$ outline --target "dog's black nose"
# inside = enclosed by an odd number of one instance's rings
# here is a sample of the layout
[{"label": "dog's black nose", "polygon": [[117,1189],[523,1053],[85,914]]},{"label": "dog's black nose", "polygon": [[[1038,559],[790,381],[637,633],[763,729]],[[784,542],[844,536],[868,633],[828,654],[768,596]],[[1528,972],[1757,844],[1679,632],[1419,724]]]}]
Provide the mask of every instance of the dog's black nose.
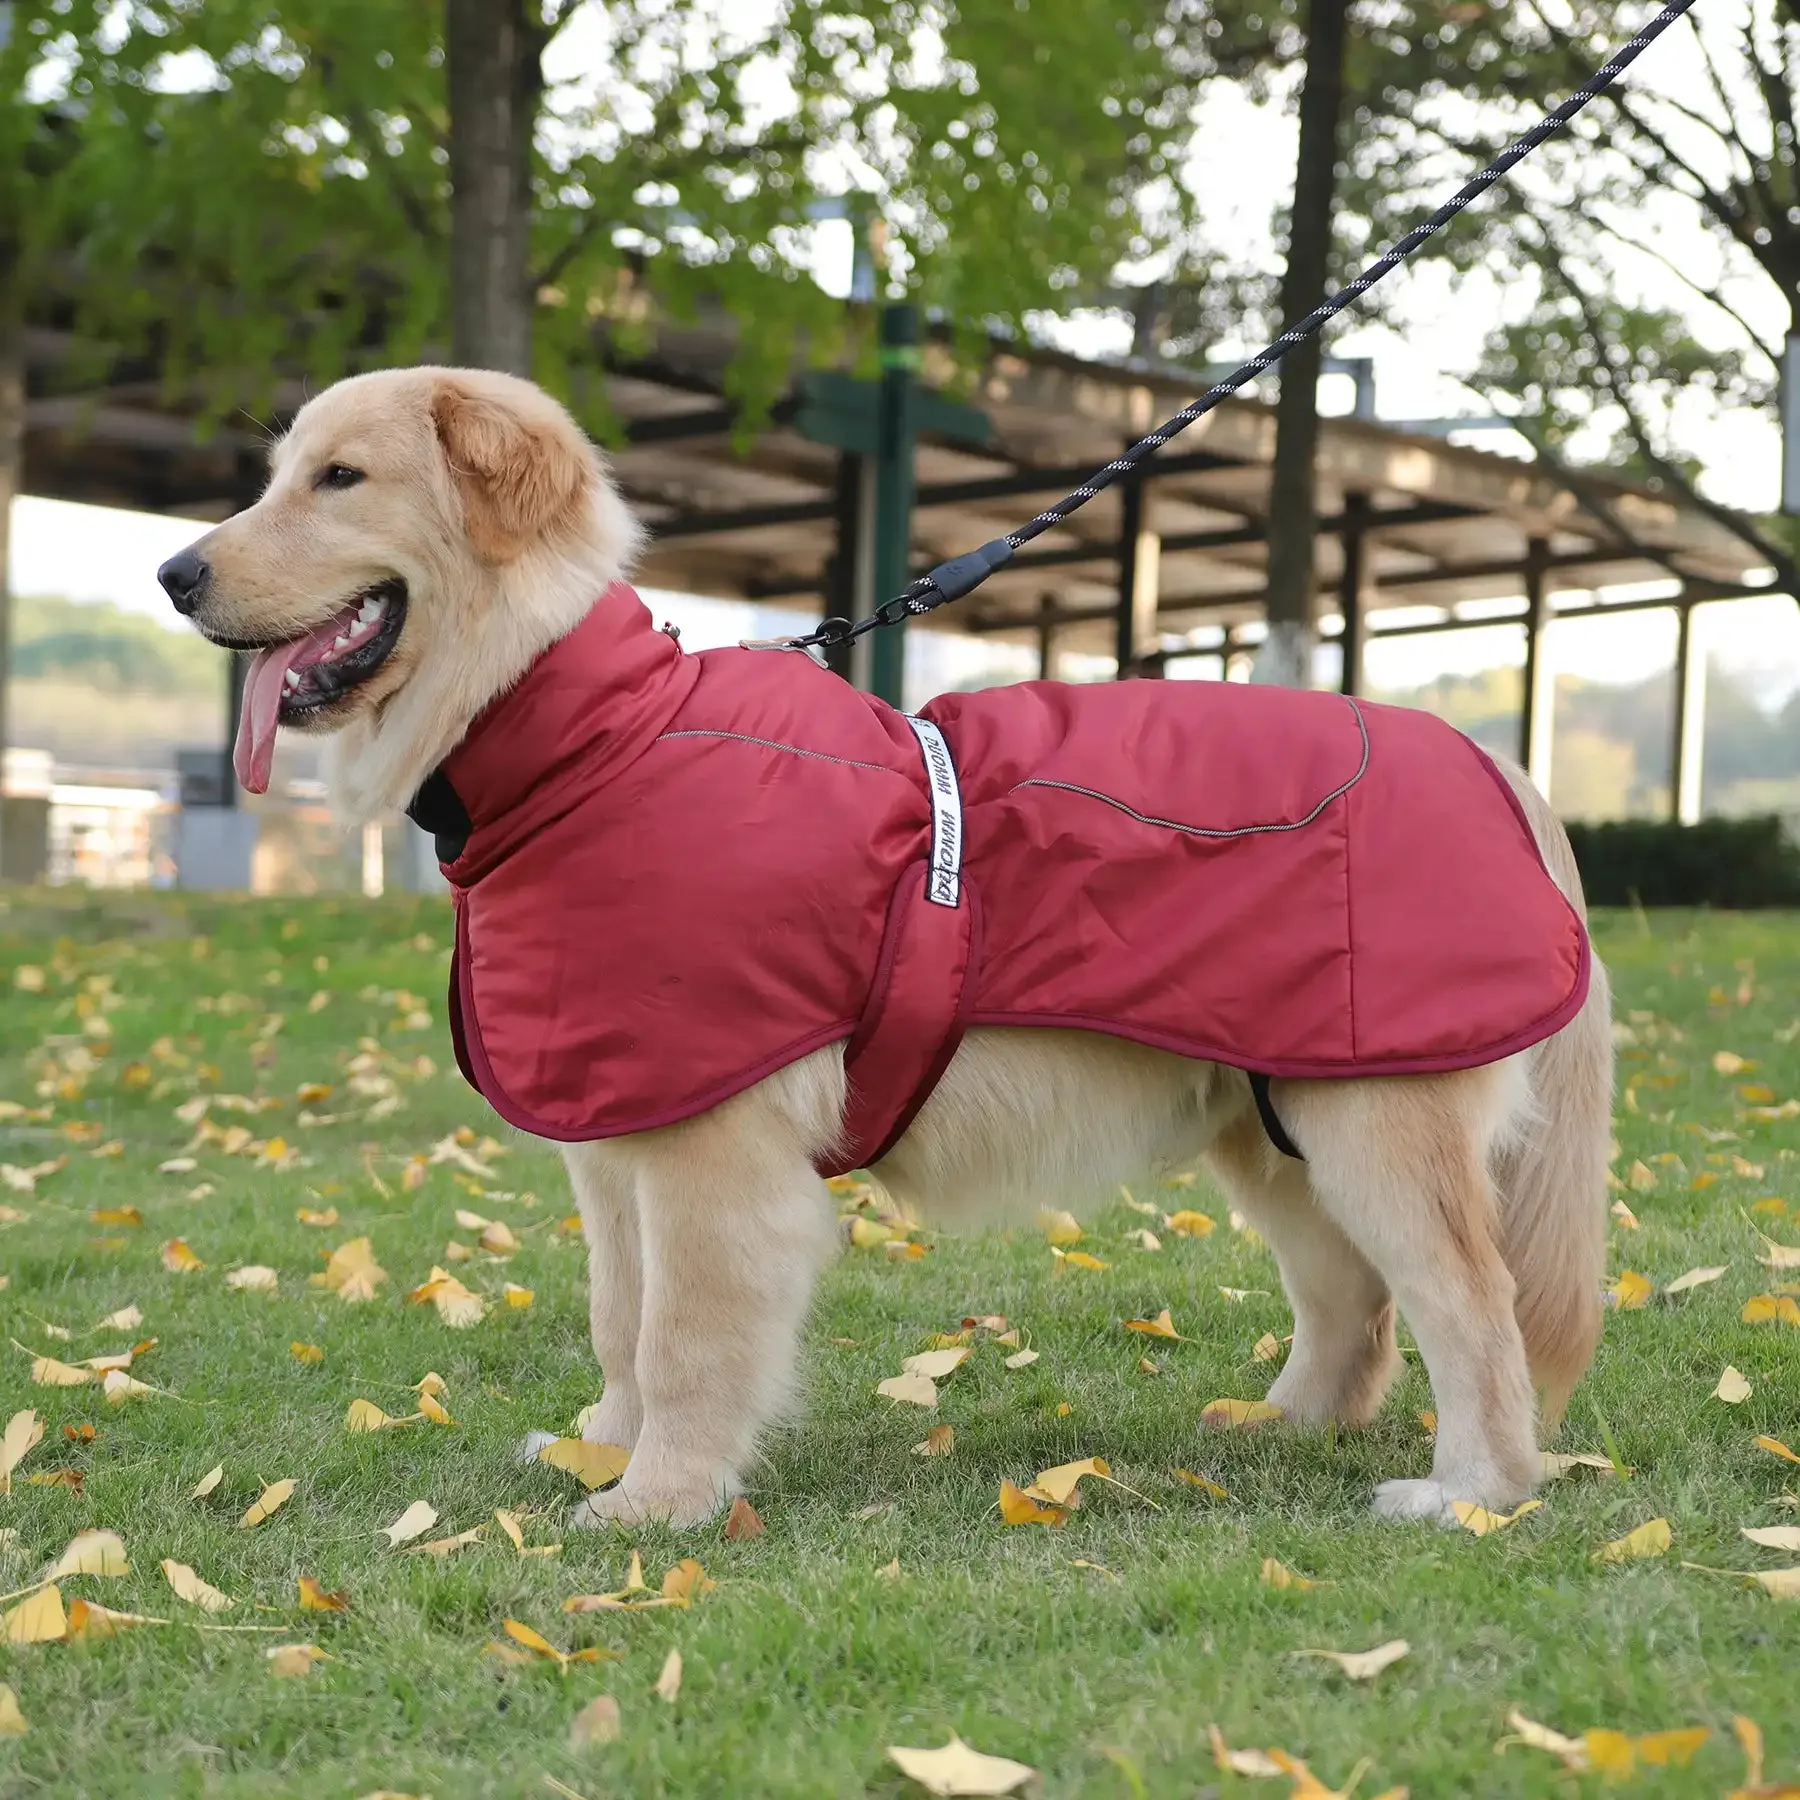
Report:
[{"label": "dog's black nose", "polygon": [[177,611],[185,617],[193,613],[211,574],[210,565],[190,546],[164,562],[157,571],[157,578],[170,597]]}]

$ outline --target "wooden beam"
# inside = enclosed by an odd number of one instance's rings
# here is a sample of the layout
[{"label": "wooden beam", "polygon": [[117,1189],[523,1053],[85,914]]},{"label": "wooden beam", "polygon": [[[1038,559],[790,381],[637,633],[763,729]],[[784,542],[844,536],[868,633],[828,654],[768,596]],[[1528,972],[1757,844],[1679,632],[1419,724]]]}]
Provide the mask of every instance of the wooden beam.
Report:
[{"label": "wooden beam", "polygon": [[1524,619],[1525,645],[1518,751],[1519,760],[1541,793],[1548,797],[1552,770],[1554,733],[1554,672],[1544,654],[1549,548],[1544,539],[1531,539],[1523,572],[1526,604]]},{"label": "wooden beam", "polygon": [[[1338,586],[1339,609],[1343,623],[1339,641],[1342,659],[1340,692],[1353,696],[1362,693],[1367,521],[1377,517],[1365,494],[1355,492],[1347,493],[1339,527],[1343,559]],[[1323,531],[1326,522],[1320,521],[1317,527]]]}]

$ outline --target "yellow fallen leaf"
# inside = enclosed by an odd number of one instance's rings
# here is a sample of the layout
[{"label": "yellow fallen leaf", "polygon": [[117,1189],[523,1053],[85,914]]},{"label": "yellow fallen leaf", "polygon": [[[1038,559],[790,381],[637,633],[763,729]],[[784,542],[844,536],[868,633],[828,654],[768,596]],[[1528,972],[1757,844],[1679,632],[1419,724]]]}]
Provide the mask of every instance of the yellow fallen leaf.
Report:
[{"label": "yellow fallen leaf", "polygon": [[172,1559],[165,1559],[160,1566],[171,1588],[179,1599],[198,1606],[209,1612],[221,1612],[234,1606],[233,1600],[209,1584],[189,1566]]},{"label": "yellow fallen leaf", "polygon": [[67,1364],[46,1355],[34,1358],[31,1373],[31,1380],[38,1385],[69,1387],[91,1383],[97,1374],[94,1370]]},{"label": "yellow fallen leaf", "polygon": [[1202,1409],[1201,1420],[1203,1424],[1217,1428],[1236,1429],[1281,1419],[1284,1413],[1280,1406],[1264,1401],[1249,1401],[1231,1398],[1219,1398],[1210,1402]]},{"label": "yellow fallen leaf", "polygon": [[938,1750],[890,1746],[886,1755],[904,1774],[935,1796],[1003,1796],[1012,1794],[1035,1777],[1036,1771],[1028,1765],[978,1752],[954,1735]]},{"label": "yellow fallen leaf", "polygon": [[875,1392],[879,1395],[901,1403],[916,1405],[928,1409],[935,1409],[938,1397],[936,1386],[930,1377],[916,1371],[885,1379],[878,1383]]},{"label": "yellow fallen leaf", "polygon": [[303,1575],[297,1578],[298,1602],[301,1609],[326,1612],[341,1613],[352,1610],[348,1594],[342,1591],[326,1592],[315,1578]]},{"label": "yellow fallen leaf", "polygon": [[45,1579],[52,1581],[79,1575],[119,1577],[129,1574],[129,1565],[123,1541],[111,1530],[88,1530],[78,1534],[69,1544],[53,1566],[46,1572]]},{"label": "yellow fallen leaf", "polygon": [[1641,1160],[1635,1160],[1630,1166],[1627,1173],[1627,1179],[1632,1191],[1649,1192],[1655,1189],[1657,1182],[1656,1174]]},{"label": "yellow fallen leaf", "polygon": [[724,1532],[725,1539],[733,1541],[749,1540],[765,1534],[766,1527],[746,1497],[739,1495],[732,1502]]},{"label": "yellow fallen leaf", "polygon": [[1616,1282],[1607,1291],[1612,1298],[1613,1305],[1620,1310],[1638,1310],[1646,1306],[1654,1292],[1654,1285],[1636,1271],[1626,1269],[1621,1272]]},{"label": "yellow fallen leaf", "polygon": [[1010,1370],[1018,1370],[1030,1365],[1039,1359],[1041,1353],[1034,1349],[1026,1348],[1017,1351],[1003,1359],[1003,1366]]},{"label": "yellow fallen leaf", "polygon": [[913,1447],[913,1454],[924,1457],[942,1457],[950,1454],[954,1446],[954,1426],[947,1424],[931,1427],[924,1440]]},{"label": "yellow fallen leaf", "polygon": [[450,1426],[456,1423],[433,1391],[422,1391],[419,1396],[420,1414],[428,1421],[439,1425]]},{"label": "yellow fallen leaf", "polygon": [[1630,1207],[1622,1199],[1613,1201],[1610,1211],[1612,1215],[1622,1228],[1633,1230],[1639,1229],[1639,1221]]},{"label": "yellow fallen leaf", "polygon": [[679,1697],[683,1672],[683,1660],[679,1648],[672,1648],[668,1653],[654,1688],[655,1694],[667,1704],[674,1704]]},{"label": "yellow fallen leaf", "polygon": [[392,1417],[367,1399],[357,1398],[351,1402],[345,1417],[345,1431],[353,1433],[372,1432],[384,1429],[400,1427],[412,1421],[406,1419]]},{"label": "yellow fallen leaf", "polygon": [[479,1323],[485,1312],[485,1302],[442,1267],[434,1266],[427,1281],[409,1293],[406,1300],[413,1305],[431,1301],[442,1322],[454,1329],[465,1329]]},{"label": "yellow fallen leaf", "polygon": [[1359,1653],[1347,1653],[1321,1649],[1302,1649],[1290,1653],[1296,1656],[1321,1658],[1334,1662],[1351,1680],[1369,1680],[1410,1653],[1410,1644],[1405,1640],[1392,1640],[1368,1651]]},{"label": "yellow fallen leaf", "polygon": [[335,1207],[321,1209],[306,1207],[295,1209],[297,1222],[310,1227],[323,1228],[334,1226],[339,1223],[339,1210]]},{"label": "yellow fallen leaf", "polygon": [[1146,1252],[1161,1252],[1161,1242],[1154,1232],[1147,1229],[1140,1229],[1131,1233],[1131,1241]]},{"label": "yellow fallen leaf", "polygon": [[301,1083],[297,1090],[296,1097],[299,1104],[309,1106],[319,1104],[328,1099],[333,1091],[333,1084],[318,1082]]},{"label": "yellow fallen leaf", "polygon": [[122,1405],[127,1398],[159,1392],[153,1386],[140,1381],[120,1370],[115,1369],[107,1372],[102,1379],[102,1391],[107,1404],[114,1406]]},{"label": "yellow fallen leaf", "polygon": [[1588,1749],[1583,1739],[1569,1737],[1528,1718],[1515,1709],[1509,1712],[1507,1722],[1513,1734],[1500,1740],[1494,1748],[1501,1751],[1514,1744],[1546,1751],[1558,1757],[1569,1769],[1579,1771],[1588,1768]]},{"label": "yellow fallen leaf", "polygon": [[497,1221],[490,1223],[482,1233],[479,1240],[480,1247],[492,1255],[508,1257],[516,1253],[520,1247],[518,1238],[505,1223]]},{"label": "yellow fallen leaf", "polygon": [[1177,1479],[1215,1499],[1230,1499],[1226,1489],[1218,1483],[1184,1468],[1178,1468],[1174,1472]]},{"label": "yellow fallen leaf", "polygon": [[1137,1333],[1177,1341],[1189,1341],[1175,1330],[1170,1309],[1165,1307],[1154,1319],[1135,1318],[1124,1321],[1124,1329]]},{"label": "yellow fallen leaf", "polygon": [[1741,1535],[1758,1546],[1789,1552],[1800,1552],[1800,1526],[1773,1526],[1769,1527],[1741,1527]]},{"label": "yellow fallen leaf", "polygon": [[1185,1209],[1166,1216],[1164,1223],[1167,1229],[1179,1235],[1200,1238],[1208,1235],[1216,1228],[1213,1219],[1202,1212]]},{"label": "yellow fallen leaf", "polygon": [[1319,1585],[1315,1580],[1297,1574],[1277,1559],[1266,1558],[1261,1562],[1259,1579],[1263,1585],[1275,1590],[1308,1591]]},{"label": "yellow fallen leaf", "polygon": [[1252,1290],[1221,1286],[1218,1290],[1223,1298],[1235,1304],[1240,1304],[1252,1297],[1269,1297],[1269,1290]]},{"label": "yellow fallen leaf", "polygon": [[575,1475],[590,1491],[619,1480],[628,1465],[630,1452],[620,1445],[591,1443],[584,1440],[561,1438],[543,1447],[536,1456],[539,1462]]},{"label": "yellow fallen leaf", "polygon": [[198,1271],[206,1266],[182,1238],[174,1238],[163,1244],[159,1253],[162,1266],[171,1273],[188,1273]]},{"label": "yellow fallen leaf", "polygon": [[1000,1488],[999,1505],[1002,1522],[1007,1525],[1040,1524],[1059,1528],[1067,1522],[1068,1510],[1060,1505],[1041,1505],[1011,1481],[1003,1481]]},{"label": "yellow fallen leaf", "polygon": [[1282,1356],[1283,1348],[1282,1342],[1271,1333],[1265,1333],[1257,1340],[1252,1350],[1253,1361],[1270,1362],[1279,1360]]},{"label": "yellow fallen leaf", "polygon": [[[1760,1726],[1745,1715],[1733,1715],[1733,1729],[1746,1760],[1745,1789],[1755,1789],[1763,1782],[1764,1740]],[[1728,1800],[1741,1800],[1741,1796],[1733,1795]]]},{"label": "yellow fallen leaf", "polygon": [[22,1409],[11,1416],[0,1439],[0,1497],[11,1492],[11,1476],[25,1458],[41,1441],[44,1433],[44,1421],[34,1409]]},{"label": "yellow fallen leaf", "polygon": [[504,1285],[503,1293],[506,1304],[513,1309],[526,1309],[531,1307],[535,1298],[535,1290],[508,1282]]},{"label": "yellow fallen leaf", "polygon": [[1245,1775],[1254,1778],[1276,1777],[1285,1773],[1284,1767],[1264,1751],[1256,1749],[1233,1750],[1229,1748],[1218,1726],[1213,1724],[1207,1729],[1217,1767],[1223,1771]]},{"label": "yellow fallen leaf", "polygon": [[1608,1543],[1593,1554],[1592,1559],[1608,1563],[1615,1563],[1634,1559],[1661,1556],[1672,1547],[1672,1532],[1666,1519],[1658,1517],[1639,1526],[1622,1538]]},{"label": "yellow fallen leaf", "polygon": [[1070,1212],[1045,1208],[1038,1212],[1038,1223],[1048,1242],[1054,1246],[1067,1246],[1080,1242],[1085,1235],[1081,1226]]},{"label": "yellow fallen leaf", "polygon": [[1800,1464],[1800,1457],[1784,1443],[1769,1436],[1758,1436],[1753,1441],[1756,1446],[1793,1463]]},{"label": "yellow fallen leaf", "polygon": [[172,1621],[151,1616],[115,1610],[81,1598],[69,1602],[67,1614],[67,1635],[71,1641],[95,1641],[112,1637],[126,1630],[142,1626],[166,1625]]},{"label": "yellow fallen leaf", "polygon": [[683,1607],[691,1605],[692,1601],[714,1590],[718,1584],[711,1578],[706,1576],[702,1565],[695,1558],[684,1558],[666,1571],[660,1590],[661,1598]]},{"label": "yellow fallen leaf", "polygon": [[1760,1264],[1775,1270],[1785,1270],[1800,1269],[1800,1246],[1785,1245],[1765,1238],[1763,1241],[1767,1254],[1757,1259]]},{"label": "yellow fallen leaf", "polygon": [[1693,1268],[1665,1286],[1664,1295],[1674,1295],[1718,1280],[1728,1271],[1729,1265]]},{"label": "yellow fallen leaf", "polygon": [[1465,1501],[1452,1501],[1452,1510],[1459,1524],[1473,1535],[1482,1536],[1509,1527],[1522,1517],[1541,1506],[1543,1502],[1533,1499],[1524,1502],[1511,1514],[1497,1514],[1477,1504]]},{"label": "yellow fallen leaf", "polygon": [[57,1641],[66,1637],[67,1621],[60,1590],[52,1584],[40,1588],[0,1617],[5,1627],[5,1641],[15,1644]]},{"label": "yellow fallen leaf", "polygon": [[305,1365],[317,1364],[323,1360],[324,1353],[319,1346],[304,1342],[296,1341],[290,1344],[290,1355],[295,1361]]},{"label": "yellow fallen leaf", "polygon": [[377,1534],[387,1536],[391,1547],[398,1547],[420,1536],[438,1522],[439,1514],[427,1501],[414,1501],[391,1525],[381,1529]]},{"label": "yellow fallen leaf", "polygon": [[214,1466],[201,1480],[191,1492],[190,1499],[195,1500],[204,1499],[217,1489],[223,1479],[223,1464]]},{"label": "yellow fallen leaf", "polygon": [[1081,1479],[1091,1476],[1110,1480],[1110,1467],[1103,1458],[1092,1457],[1056,1466],[1040,1472],[1026,1492],[1029,1498],[1061,1507],[1080,1503],[1075,1498]]},{"label": "yellow fallen leaf", "polygon": [[143,1321],[141,1310],[134,1304],[118,1310],[99,1321],[93,1329],[97,1331],[131,1331],[139,1327]]},{"label": "yellow fallen leaf", "polygon": [[572,1749],[583,1749],[616,1741],[621,1734],[621,1717],[617,1701],[608,1695],[602,1694],[589,1701],[576,1715],[571,1724],[569,1738]]},{"label": "yellow fallen leaf", "polygon": [[290,1479],[282,1479],[266,1487],[259,1499],[248,1508],[239,1523],[241,1527],[250,1528],[258,1526],[274,1515],[288,1500],[295,1490],[295,1482]]},{"label": "yellow fallen leaf", "polygon": [[1727,1404],[1736,1405],[1748,1398],[1752,1392],[1752,1384],[1734,1366],[1727,1364],[1711,1396]]},{"label": "yellow fallen leaf", "polygon": [[852,1221],[849,1236],[852,1246],[858,1248],[875,1248],[894,1240],[897,1234],[893,1228],[870,1219],[859,1217]]},{"label": "yellow fallen leaf", "polygon": [[260,1265],[249,1265],[233,1271],[225,1277],[224,1285],[232,1290],[263,1293],[274,1293],[278,1291],[279,1281],[278,1272],[271,1267]]},{"label": "yellow fallen leaf", "polygon": [[137,1227],[142,1225],[142,1214],[137,1207],[127,1207],[96,1209],[90,1213],[91,1221],[97,1225]]},{"label": "yellow fallen leaf", "polygon": [[1579,1469],[1592,1469],[1607,1474],[1619,1474],[1619,1468],[1607,1456],[1588,1453],[1556,1453],[1544,1452],[1540,1454],[1541,1476],[1545,1481],[1559,1479]]},{"label": "yellow fallen leaf", "polygon": [[904,1358],[902,1367],[907,1374],[923,1376],[935,1382],[945,1379],[971,1355],[972,1351],[967,1346],[926,1352]]},{"label": "yellow fallen leaf", "polygon": [[1792,1295],[1761,1294],[1753,1297],[1745,1303],[1740,1316],[1745,1323],[1778,1322],[1800,1328],[1800,1305]]},{"label": "yellow fallen leaf", "polygon": [[463,1547],[479,1541],[485,1528],[485,1523],[448,1537],[408,1546],[407,1553],[442,1557],[447,1556]]},{"label": "yellow fallen leaf", "polygon": [[488,1228],[492,1222],[486,1217],[471,1210],[459,1208],[454,1212],[455,1225],[460,1229],[479,1232]]},{"label": "yellow fallen leaf", "polygon": [[330,1659],[326,1653],[313,1644],[289,1644],[265,1650],[265,1659],[271,1674],[283,1678],[303,1677],[309,1674],[316,1663]]},{"label": "yellow fallen leaf", "polygon": [[1053,1257],[1057,1259],[1058,1266],[1070,1266],[1091,1270],[1103,1270],[1109,1266],[1106,1262],[1083,1251],[1065,1251],[1053,1245],[1051,1249]]},{"label": "yellow fallen leaf", "polygon": [[309,1278],[312,1285],[336,1292],[345,1302],[365,1302],[373,1300],[377,1288],[387,1280],[387,1273],[375,1262],[369,1237],[364,1236],[347,1242],[331,1252],[325,1269]]},{"label": "yellow fallen leaf", "polygon": [[1734,1052],[1727,1050],[1722,1050],[1714,1053],[1711,1066],[1718,1075],[1730,1077],[1751,1070],[1756,1066],[1754,1062],[1746,1059]]},{"label": "yellow fallen leaf", "polygon": [[0,1737],[23,1737],[30,1727],[21,1710],[13,1689],[8,1684],[0,1683]]},{"label": "yellow fallen leaf", "polygon": [[1722,1576],[1730,1579],[1747,1581],[1761,1587],[1774,1598],[1782,1600],[1800,1600],[1800,1566],[1767,1571],[1726,1570],[1684,1561],[1679,1565],[1684,1569]]}]

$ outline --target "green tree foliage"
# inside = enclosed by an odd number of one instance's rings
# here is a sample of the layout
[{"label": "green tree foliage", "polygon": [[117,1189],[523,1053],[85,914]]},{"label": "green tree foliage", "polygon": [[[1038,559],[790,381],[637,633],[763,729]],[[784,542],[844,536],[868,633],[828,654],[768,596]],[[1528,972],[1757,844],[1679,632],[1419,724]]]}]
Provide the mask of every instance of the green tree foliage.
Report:
[{"label": "green tree foliage", "polygon": [[[1461,270],[1485,269],[1506,293],[1507,315],[1491,336],[1471,384],[1553,451],[1585,431],[1607,458],[1679,493],[1757,543],[1800,597],[1800,574],[1779,542],[1706,499],[1683,435],[1699,418],[1774,406],[1781,325],[1800,320],[1800,173],[1794,160],[1800,108],[1800,12],[1787,0],[1722,0],[1673,27],[1624,79],[1532,157],[1482,206],[1479,229],[1445,234],[1431,250]],[[1478,165],[1582,82],[1661,7],[1653,0],[1466,0],[1437,15],[1399,5],[1377,30],[1395,71],[1352,161],[1351,200],[1375,236],[1385,236],[1443,184]]]}]

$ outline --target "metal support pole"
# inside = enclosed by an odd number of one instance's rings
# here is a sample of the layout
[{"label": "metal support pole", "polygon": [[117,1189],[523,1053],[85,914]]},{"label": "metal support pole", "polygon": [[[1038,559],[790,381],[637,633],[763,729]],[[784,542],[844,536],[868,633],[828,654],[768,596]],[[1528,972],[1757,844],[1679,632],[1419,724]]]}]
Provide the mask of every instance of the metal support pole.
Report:
[{"label": "metal support pole", "polygon": [[[899,594],[909,581],[911,522],[915,490],[914,454],[916,379],[921,360],[918,313],[909,303],[891,303],[882,313],[880,422],[876,466],[874,581],[873,605]],[[905,628],[903,623],[872,633],[868,687],[878,696],[896,706],[903,705]]]},{"label": "metal support pole", "polygon": [[1145,665],[1142,659],[1155,638],[1159,591],[1160,539],[1148,523],[1148,481],[1141,476],[1131,476],[1120,484],[1120,528],[1117,551],[1119,573],[1115,639],[1117,678],[1160,672],[1160,665]]},{"label": "metal support pole", "polygon": [[[866,458],[853,452],[840,451],[837,458],[833,552],[828,559],[825,577],[824,615],[852,619],[864,616],[871,610],[869,540],[866,517],[869,489]],[[852,680],[852,658],[857,646],[839,646],[825,651],[827,663],[839,675]]]},{"label": "metal support pole", "polygon": [[1674,675],[1671,766],[1671,812],[1676,823],[1697,824],[1702,816],[1702,790],[1707,670],[1703,623],[1696,639],[1695,605],[1684,595],[1678,605],[1678,633]]},{"label": "metal support pole", "polygon": [[1546,627],[1546,582],[1549,547],[1546,539],[1532,538],[1528,544],[1524,573],[1527,608],[1525,619],[1526,640],[1520,725],[1519,756],[1534,784],[1548,797],[1550,789],[1554,728],[1554,676],[1543,650]]},{"label": "metal support pole", "polygon": [[234,750],[243,711],[245,683],[250,660],[243,652],[227,651],[225,667],[227,722],[219,789],[221,806],[234,809],[239,803],[234,758]]},{"label": "metal support pole", "polygon": [[1366,570],[1365,523],[1372,509],[1366,494],[1351,492],[1344,496],[1341,542],[1343,559],[1338,596],[1343,627],[1339,638],[1342,660],[1340,692],[1351,697],[1361,693],[1363,684],[1364,613]]},{"label": "metal support pole", "polygon": [[1055,595],[1047,593],[1039,598],[1039,618],[1035,633],[1038,658],[1038,680],[1055,680],[1057,629],[1052,616],[1055,608]]}]

